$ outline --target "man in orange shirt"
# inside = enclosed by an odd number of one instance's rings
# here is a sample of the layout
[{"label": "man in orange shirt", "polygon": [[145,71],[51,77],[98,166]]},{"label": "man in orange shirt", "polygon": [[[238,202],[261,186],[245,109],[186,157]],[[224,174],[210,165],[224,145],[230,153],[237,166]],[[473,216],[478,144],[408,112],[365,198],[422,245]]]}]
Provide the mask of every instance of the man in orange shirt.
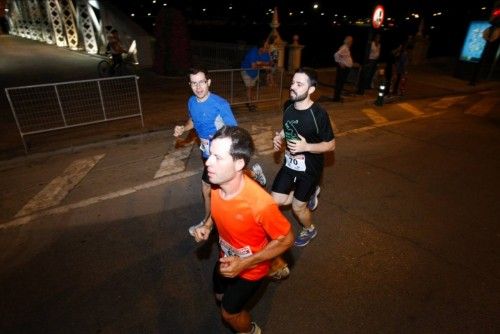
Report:
[{"label": "man in orange shirt", "polygon": [[[211,198],[211,213],[219,234],[220,256],[214,270],[214,290],[216,298],[221,304],[222,318],[236,331],[242,333],[261,333],[260,328],[252,321],[249,312],[243,308],[258,289],[270,270],[270,260],[281,254],[292,246],[294,238],[290,224],[280,211],[273,199],[262,187],[244,173],[245,168],[254,152],[254,145],[248,132],[240,127],[223,126],[214,136],[210,145],[210,154],[206,164],[210,182],[219,186],[212,189]],[[194,237],[197,242],[207,240],[212,229],[213,221],[208,221],[203,225],[196,228]]]}]

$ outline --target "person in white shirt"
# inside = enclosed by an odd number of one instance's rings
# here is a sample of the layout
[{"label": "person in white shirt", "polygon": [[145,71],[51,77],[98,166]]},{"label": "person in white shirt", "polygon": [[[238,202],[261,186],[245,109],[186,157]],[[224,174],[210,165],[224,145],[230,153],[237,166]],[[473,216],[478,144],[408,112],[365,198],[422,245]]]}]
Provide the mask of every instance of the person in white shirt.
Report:
[{"label": "person in white shirt", "polygon": [[373,77],[376,71],[378,61],[380,56],[381,48],[380,38],[380,34],[376,34],[373,39],[371,43],[370,51],[367,65],[366,70],[366,75],[364,83],[364,89],[372,89],[372,83]]},{"label": "person in white shirt", "polygon": [[341,102],[341,95],[343,87],[348,76],[349,72],[353,65],[353,61],[350,50],[353,40],[352,36],[346,36],[343,44],[334,55],[334,57],[337,67],[337,72],[335,86],[335,90],[333,100],[335,102]]}]

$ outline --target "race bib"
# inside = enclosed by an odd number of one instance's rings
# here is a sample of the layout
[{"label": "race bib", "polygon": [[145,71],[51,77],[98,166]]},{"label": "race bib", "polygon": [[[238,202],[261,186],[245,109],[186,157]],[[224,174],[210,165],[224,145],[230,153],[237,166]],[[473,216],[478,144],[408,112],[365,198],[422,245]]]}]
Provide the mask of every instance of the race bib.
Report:
[{"label": "race bib", "polygon": [[244,247],[238,249],[234,247],[226,241],[220,237],[219,239],[219,243],[223,252],[225,257],[232,256],[236,256],[242,258],[250,256],[253,254],[250,248],[248,245]]},{"label": "race bib", "polygon": [[297,171],[306,172],[305,155],[302,155],[304,154],[292,155],[287,149],[285,152],[285,166],[293,170]]},{"label": "race bib", "polygon": [[207,139],[200,138],[200,150],[202,151],[204,155],[208,156],[209,154],[209,145],[210,141]]}]

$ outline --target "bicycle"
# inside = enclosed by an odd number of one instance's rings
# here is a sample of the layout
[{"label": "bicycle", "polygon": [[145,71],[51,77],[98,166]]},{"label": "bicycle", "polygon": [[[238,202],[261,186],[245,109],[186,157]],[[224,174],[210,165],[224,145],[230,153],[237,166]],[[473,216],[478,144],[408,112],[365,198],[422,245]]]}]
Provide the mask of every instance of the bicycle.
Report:
[{"label": "bicycle", "polygon": [[117,64],[113,69],[113,63],[111,55],[107,53],[107,59],[100,61],[97,66],[98,73],[99,77],[125,76],[128,75],[135,75],[137,63],[131,53],[127,53],[123,59],[123,63]]}]

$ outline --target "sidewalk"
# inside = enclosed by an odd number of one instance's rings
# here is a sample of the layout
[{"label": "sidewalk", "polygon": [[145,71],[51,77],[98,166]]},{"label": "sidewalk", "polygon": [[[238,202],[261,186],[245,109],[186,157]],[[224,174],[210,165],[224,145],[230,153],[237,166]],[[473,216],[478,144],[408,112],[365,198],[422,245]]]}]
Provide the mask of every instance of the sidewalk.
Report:
[{"label": "sidewalk", "polygon": [[[167,77],[158,75],[150,70],[144,69],[139,72],[139,87],[144,118],[144,128],[141,128],[140,120],[135,118],[58,131],[38,135],[26,139],[29,146],[29,157],[61,150],[71,151],[87,145],[105,144],[117,140],[133,137],[144,137],[159,131],[171,131],[175,125],[184,122],[187,116],[186,106],[187,100],[191,93],[184,77]],[[44,82],[58,82],[67,80],[69,67],[75,74],[72,81],[96,76],[95,66],[100,59],[75,53],[30,41],[7,38],[11,48],[21,46],[27,49],[36,48],[42,54],[46,53],[49,58],[57,56],[71,59],[59,67],[57,59],[51,62],[45,73],[39,64],[44,62],[33,63],[29,53],[23,53],[25,58],[23,67],[30,65],[35,69],[24,69],[24,76],[19,76],[20,69],[14,65],[23,62],[13,57],[5,57],[6,66],[5,81],[2,88]],[[500,90],[500,81],[479,81],[476,86],[470,86],[466,81],[454,78],[450,67],[442,64],[429,64],[410,67],[405,99],[408,100],[458,94],[472,94],[479,91],[490,90]],[[320,85],[313,98],[321,103],[329,111],[333,113],[359,110],[361,106],[373,106],[377,93],[377,89],[367,90],[363,96],[352,95],[346,97],[343,103],[331,103],[330,98],[333,94],[333,85],[335,78],[335,68],[320,68],[318,73]],[[24,148],[3,91],[0,107],[0,160],[25,157]],[[242,123],[280,115],[280,107],[276,106],[261,106],[257,112],[249,113],[246,108],[240,106],[232,108],[236,118]],[[289,96],[286,84],[283,90],[283,102]],[[289,76],[284,79],[284,83],[289,83]],[[345,88],[353,90],[353,86]]]}]

